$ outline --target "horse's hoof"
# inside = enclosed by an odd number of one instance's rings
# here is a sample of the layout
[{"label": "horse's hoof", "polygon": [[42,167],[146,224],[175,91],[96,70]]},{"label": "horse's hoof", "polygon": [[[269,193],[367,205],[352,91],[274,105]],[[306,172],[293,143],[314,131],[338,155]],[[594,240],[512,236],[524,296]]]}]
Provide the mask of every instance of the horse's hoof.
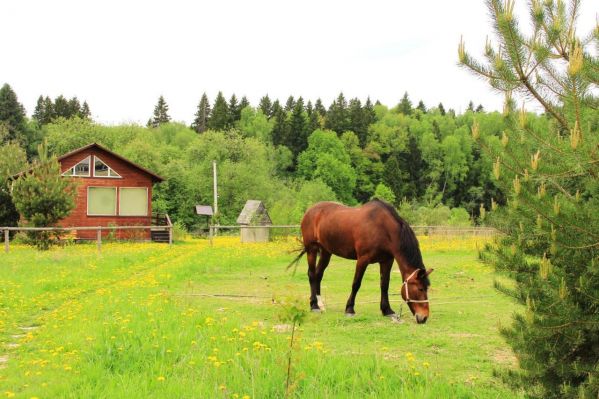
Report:
[{"label": "horse's hoof", "polygon": [[393,314],[386,316],[389,317],[392,323],[397,323],[399,324],[404,323],[404,320],[400,318],[397,314]]},{"label": "horse's hoof", "polygon": [[347,313],[346,311],[345,316],[348,317],[355,317],[356,314],[354,313]]},{"label": "horse's hoof", "polygon": [[318,305],[320,309],[325,309],[325,306],[324,301],[323,301],[321,296],[319,295],[316,296]]},{"label": "horse's hoof", "polygon": [[320,313],[322,312],[321,309],[311,309],[311,312],[316,313]]}]

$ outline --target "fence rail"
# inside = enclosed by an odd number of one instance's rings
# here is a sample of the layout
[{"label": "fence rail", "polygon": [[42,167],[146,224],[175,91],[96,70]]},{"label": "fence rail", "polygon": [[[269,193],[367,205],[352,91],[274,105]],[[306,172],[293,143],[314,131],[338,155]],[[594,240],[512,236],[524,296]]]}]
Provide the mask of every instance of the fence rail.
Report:
[{"label": "fence rail", "polygon": [[66,232],[79,231],[97,231],[96,239],[98,252],[100,255],[102,244],[102,231],[131,230],[141,230],[160,231],[167,231],[169,236],[169,245],[172,245],[173,227],[167,214],[167,224],[159,226],[96,226],[74,227],[0,227],[0,230],[4,230],[4,244],[5,252],[8,253],[10,249],[10,241],[9,236],[11,231],[37,232],[44,231]]}]

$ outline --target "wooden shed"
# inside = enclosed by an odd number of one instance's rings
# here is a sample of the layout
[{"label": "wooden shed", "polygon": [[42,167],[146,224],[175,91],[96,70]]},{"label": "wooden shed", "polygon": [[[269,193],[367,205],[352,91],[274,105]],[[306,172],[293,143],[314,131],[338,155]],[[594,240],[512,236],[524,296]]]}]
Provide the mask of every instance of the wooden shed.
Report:
[{"label": "wooden shed", "polygon": [[[77,195],[75,207],[69,216],[57,223],[62,227],[109,226],[146,226],[162,224],[152,217],[152,190],[153,184],[163,181],[163,178],[96,143],[93,143],[58,157],[63,177],[77,180]],[[116,230],[116,238],[151,239],[153,234],[149,231],[129,230]],[[77,231],[77,239],[95,239],[96,231]],[[103,235],[110,234],[106,230]]]},{"label": "wooden shed", "polygon": [[262,201],[256,200],[248,200],[237,219],[237,223],[242,226],[240,227],[241,235],[241,242],[269,242],[270,228],[258,226],[269,226],[273,224]]}]

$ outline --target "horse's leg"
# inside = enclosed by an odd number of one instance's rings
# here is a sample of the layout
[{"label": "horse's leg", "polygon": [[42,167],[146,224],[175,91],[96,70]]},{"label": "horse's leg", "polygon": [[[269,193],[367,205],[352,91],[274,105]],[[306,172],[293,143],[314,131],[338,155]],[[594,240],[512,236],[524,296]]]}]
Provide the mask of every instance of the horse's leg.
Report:
[{"label": "horse's leg", "polygon": [[367,259],[363,258],[359,258],[357,262],[356,267],[354,278],[352,286],[352,290],[346,305],[345,313],[348,315],[355,315],[354,306],[355,302],[355,298],[360,287],[363,276],[369,263]]},{"label": "horse's leg", "polygon": [[308,274],[311,291],[310,300],[310,306],[312,311],[320,311],[318,304],[316,295],[318,294],[316,289],[317,285],[316,270],[316,261],[318,253],[318,248],[311,248],[307,250],[308,270]]},{"label": "horse's leg", "polygon": [[390,273],[392,268],[393,262],[393,258],[386,261],[380,262],[380,275],[381,297],[380,308],[384,316],[390,316],[396,313],[391,309],[389,302],[388,293],[390,279]]},{"label": "horse's leg", "polygon": [[317,298],[318,306],[324,308],[324,305],[321,300],[321,282],[323,278],[324,273],[329,264],[331,257],[331,253],[323,249],[321,249],[320,257],[316,269],[316,294]]}]

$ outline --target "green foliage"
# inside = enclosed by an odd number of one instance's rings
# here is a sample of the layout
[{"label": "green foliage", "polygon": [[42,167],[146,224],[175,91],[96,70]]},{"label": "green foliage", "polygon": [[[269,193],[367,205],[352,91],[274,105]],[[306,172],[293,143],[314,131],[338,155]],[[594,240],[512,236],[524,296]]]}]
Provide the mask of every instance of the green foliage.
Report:
[{"label": "green foliage", "polygon": [[27,167],[27,160],[25,152],[17,143],[9,143],[4,145],[0,146],[0,226],[16,226],[19,219],[19,215],[13,203],[10,193],[10,178],[20,172],[24,171]]},{"label": "green foliage", "polygon": [[298,157],[298,172],[301,177],[310,180],[319,178],[334,191],[338,199],[346,203],[352,203],[355,201],[352,194],[356,183],[356,174],[350,163],[350,158],[341,141],[335,132],[328,130],[317,130],[310,135],[308,142],[308,148]]},{"label": "green foliage", "polygon": [[154,109],[153,113],[153,117],[148,121],[148,127],[152,127],[155,128],[161,125],[161,124],[168,123],[171,119],[168,113],[169,108],[163,96],[161,95],[158,100],[157,104]]},{"label": "green foliage", "polygon": [[25,110],[23,106],[18,101],[17,95],[8,84],[4,84],[0,89],[0,144],[11,141],[16,140],[26,145],[27,143],[26,137]]},{"label": "green foliage", "polygon": [[[74,182],[61,176],[59,163],[55,157],[49,157],[46,145],[42,145],[38,148],[39,160],[32,165],[32,169],[18,178],[12,185],[12,199],[15,207],[29,226],[38,227],[50,227],[68,215],[75,206],[76,187]],[[29,236],[38,249],[47,250],[54,242],[53,238],[55,235],[51,232],[34,232]]]},{"label": "green foliage", "polygon": [[[462,41],[459,48],[460,62],[478,75],[485,76],[493,87],[506,93],[506,100],[503,117],[506,125],[498,146],[497,141],[478,135],[478,125],[473,125],[472,132],[494,161],[493,175],[506,195],[508,204],[487,216],[491,223],[505,233],[497,247],[489,248],[484,257],[499,269],[508,271],[517,283],[513,289],[498,284],[498,288],[525,306],[525,310],[515,316],[512,324],[501,331],[518,356],[521,371],[507,374],[508,381],[526,388],[531,397],[548,398],[595,398],[599,393],[599,274],[597,251],[599,236],[599,194],[597,149],[599,145],[599,114],[597,110],[597,52],[589,45],[599,45],[599,28],[585,42],[576,36],[576,18],[579,2],[573,0],[568,8],[562,1],[530,2],[532,34],[529,38],[522,33],[513,12],[513,1],[488,0],[488,4],[499,43],[499,49],[488,43],[485,50],[486,63],[477,62],[466,51]],[[524,110],[516,111],[512,91],[524,92],[545,110],[546,118],[534,118]]]},{"label": "green foliage", "polygon": [[394,204],[396,200],[396,199],[395,195],[391,189],[382,183],[379,183],[376,187],[375,191],[372,198],[376,198],[381,199],[389,203]]},{"label": "green foliage", "polygon": [[274,121],[270,121],[260,108],[256,110],[250,107],[246,107],[241,110],[240,119],[238,123],[238,127],[242,135],[246,137],[254,137],[259,139],[264,143],[271,143],[272,138],[271,137]]},{"label": "green foliage", "polygon": [[202,133],[207,130],[208,126],[208,121],[210,114],[211,110],[209,101],[206,94],[204,92],[198,105],[194,120],[190,127],[198,133]]}]

